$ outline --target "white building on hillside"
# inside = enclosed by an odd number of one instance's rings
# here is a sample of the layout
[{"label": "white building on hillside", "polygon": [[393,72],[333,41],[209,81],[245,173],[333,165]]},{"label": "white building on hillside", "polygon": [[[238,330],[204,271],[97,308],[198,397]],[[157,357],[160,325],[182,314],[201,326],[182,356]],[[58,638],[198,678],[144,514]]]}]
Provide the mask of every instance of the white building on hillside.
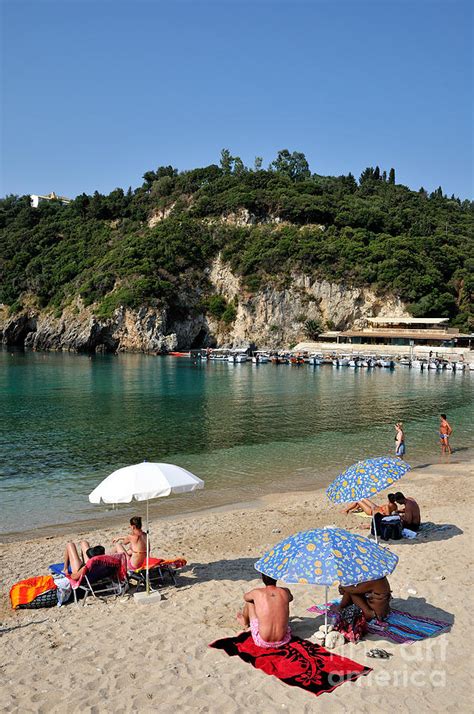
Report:
[{"label": "white building on hillside", "polygon": [[54,193],[56,192],[52,192],[48,195],[41,195],[31,194],[30,198],[31,202],[31,206],[34,208],[38,207],[40,203],[47,201],[54,201],[54,200],[58,201],[63,205],[67,205],[73,200],[63,196],[59,196]]}]

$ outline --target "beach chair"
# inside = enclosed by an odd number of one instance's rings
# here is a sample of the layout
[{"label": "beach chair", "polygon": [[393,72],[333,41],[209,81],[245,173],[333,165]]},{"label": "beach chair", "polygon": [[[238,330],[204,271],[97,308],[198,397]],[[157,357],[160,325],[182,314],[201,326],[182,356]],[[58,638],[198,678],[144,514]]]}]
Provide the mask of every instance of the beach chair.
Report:
[{"label": "beach chair", "polygon": [[[175,587],[177,584],[176,575],[178,570],[182,568],[187,564],[186,560],[181,558],[168,560],[150,557],[148,560],[149,580],[151,589],[155,590],[166,585],[166,579],[169,578]],[[145,564],[143,567],[133,570],[128,570],[128,579],[130,583],[136,585],[137,590],[146,587],[146,578],[147,568]]]},{"label": "beach chair", "polygon": [[[128,585],[125,554],[116,554],[112,555],[102,555],[96,556],[88,560],[80,579],[76,581],[71,579],[68,573],[65,574],[71,584],[73,594],[75,603],[78,604],[78,594],[83,592],[83,605],[90,594],[94,597],[112,594],[117,595],[121,595],[128,589]],[[54,573],[63,573],[63,563],[52,565],[48,568]]]}]

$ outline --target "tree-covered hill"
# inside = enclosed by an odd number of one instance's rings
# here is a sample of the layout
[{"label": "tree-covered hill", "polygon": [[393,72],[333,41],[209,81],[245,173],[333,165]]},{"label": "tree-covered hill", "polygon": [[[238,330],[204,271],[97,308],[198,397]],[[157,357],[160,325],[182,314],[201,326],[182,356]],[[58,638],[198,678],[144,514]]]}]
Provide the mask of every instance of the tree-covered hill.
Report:
[{"label": "tree-covered hill", "polygon": [[288,282],[296,271],[353,286],[368,285],[380,293],[393,293],[408,303],[414,316],[448,316],[462,329],[472,329],[472,296],[474,288],[474,202],[444,195],[441,188],[430,194],[423,189],[416,192],[396,183],[395,172],[368,167],[357,181],[352,175],[333,177],[312,174],[303,153],[282,151],[265,171],[258,157],[252,170],[224,149],[219,164],[180,173],[170,166],[146,172],[141,187],[126,192],[119,188],[108,194],[80,195],[66,207],[53,200],[31,209],[29,196],[8,196],[0,201],[0,300],[18,312],[26,295],[36,298],[38,306],[59,312],[78,295],[102,317],[110,315],[117,306],[166,305],[180,309],[187,288],[198,285],[205,298],[198,309],[217,310],[205,269],[219,252],[237,274],[241,275],[249,292],[254,292],[266,284]]}]

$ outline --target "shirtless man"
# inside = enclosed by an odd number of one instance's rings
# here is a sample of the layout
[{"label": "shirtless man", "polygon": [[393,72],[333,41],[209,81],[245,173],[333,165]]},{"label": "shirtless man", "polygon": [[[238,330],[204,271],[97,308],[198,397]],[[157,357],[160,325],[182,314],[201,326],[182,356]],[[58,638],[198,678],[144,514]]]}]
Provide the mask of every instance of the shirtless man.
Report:
[{"label": "shirtless man", "polygon": [[398,509],[398,512],[402,520],[403,527],[416,532],[419,530],[421,519],[420,509],[417,503],[413,498],[405,497],[403,493],[397,492],[395,495],[395,499],[396,503],[402,505],[404,509]]},{"label": "shirtless man", "polygon": [[[146,533],[142,529],[142,522],[141,517],[132,517],[130,520],[130,535],[112,539],[117,553],[125,553],[127,557],[127,568],[130,570],[135,570],[142,567],[146,563],[147,549]],[[126,549],[124,546],[130,544],[131,550]]]},{"label": "shirtless man", "polygon": [[365,582],[352,586],[339,586],[339,592],[343,597],[337,609],[341,609],[353,604],[359,607],[368,621],[375,617],[379,620],[383,620],[388,614],[390,610],[390,604],[391,592],[389,583],[386,577],[383,578]]},{"label": "shirtless man", "polygon": [[269,648],[283,646],[291,640],[291,631],[289,625],[289,603],[294,599],[289,589],[276,586],[277,581],[262,573],[262,581],[266,587],[253,589],[244,595],[245,605],[242,612],[237,612],[237,620],[246,628],[250,628],[254,644],[260,647]]},{"label": "shirtless man", "polygon": [[441,454],[445,453],[450,454],[452,453],[451,447],[449,443],[449,438],[452,433],[452,429],[449,423],[448,423],[446,414],[440,414],[440,424],[439,431],[441,450]]},{"label": "shirtless man", "polygon": [[379,513],[385,516],[387,516],[397,511],[397,506],[395,502],[395,494],[388,494],[388,503],[381,506],[379,506],[369,499],[362,499],[359,501],[352,503],[342,511],[347,514],[360,509],[369,515],[373,515],[373,513]]}]

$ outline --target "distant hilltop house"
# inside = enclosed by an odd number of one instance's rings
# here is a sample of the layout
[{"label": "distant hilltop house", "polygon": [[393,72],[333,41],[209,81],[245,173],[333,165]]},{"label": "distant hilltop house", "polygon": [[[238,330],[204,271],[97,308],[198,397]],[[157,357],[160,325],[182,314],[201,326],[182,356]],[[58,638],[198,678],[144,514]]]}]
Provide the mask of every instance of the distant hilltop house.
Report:
[{"label": "distant hilltop house", "polygon": [[42,203],[46,201],[59,201],[62,205],[66,205],[71,203],[72,199],[62,196],[57,196],[54,191],[47,195],[43,195],[31,194],[30,197],[31,203],[31,207],[36,208]]}]

